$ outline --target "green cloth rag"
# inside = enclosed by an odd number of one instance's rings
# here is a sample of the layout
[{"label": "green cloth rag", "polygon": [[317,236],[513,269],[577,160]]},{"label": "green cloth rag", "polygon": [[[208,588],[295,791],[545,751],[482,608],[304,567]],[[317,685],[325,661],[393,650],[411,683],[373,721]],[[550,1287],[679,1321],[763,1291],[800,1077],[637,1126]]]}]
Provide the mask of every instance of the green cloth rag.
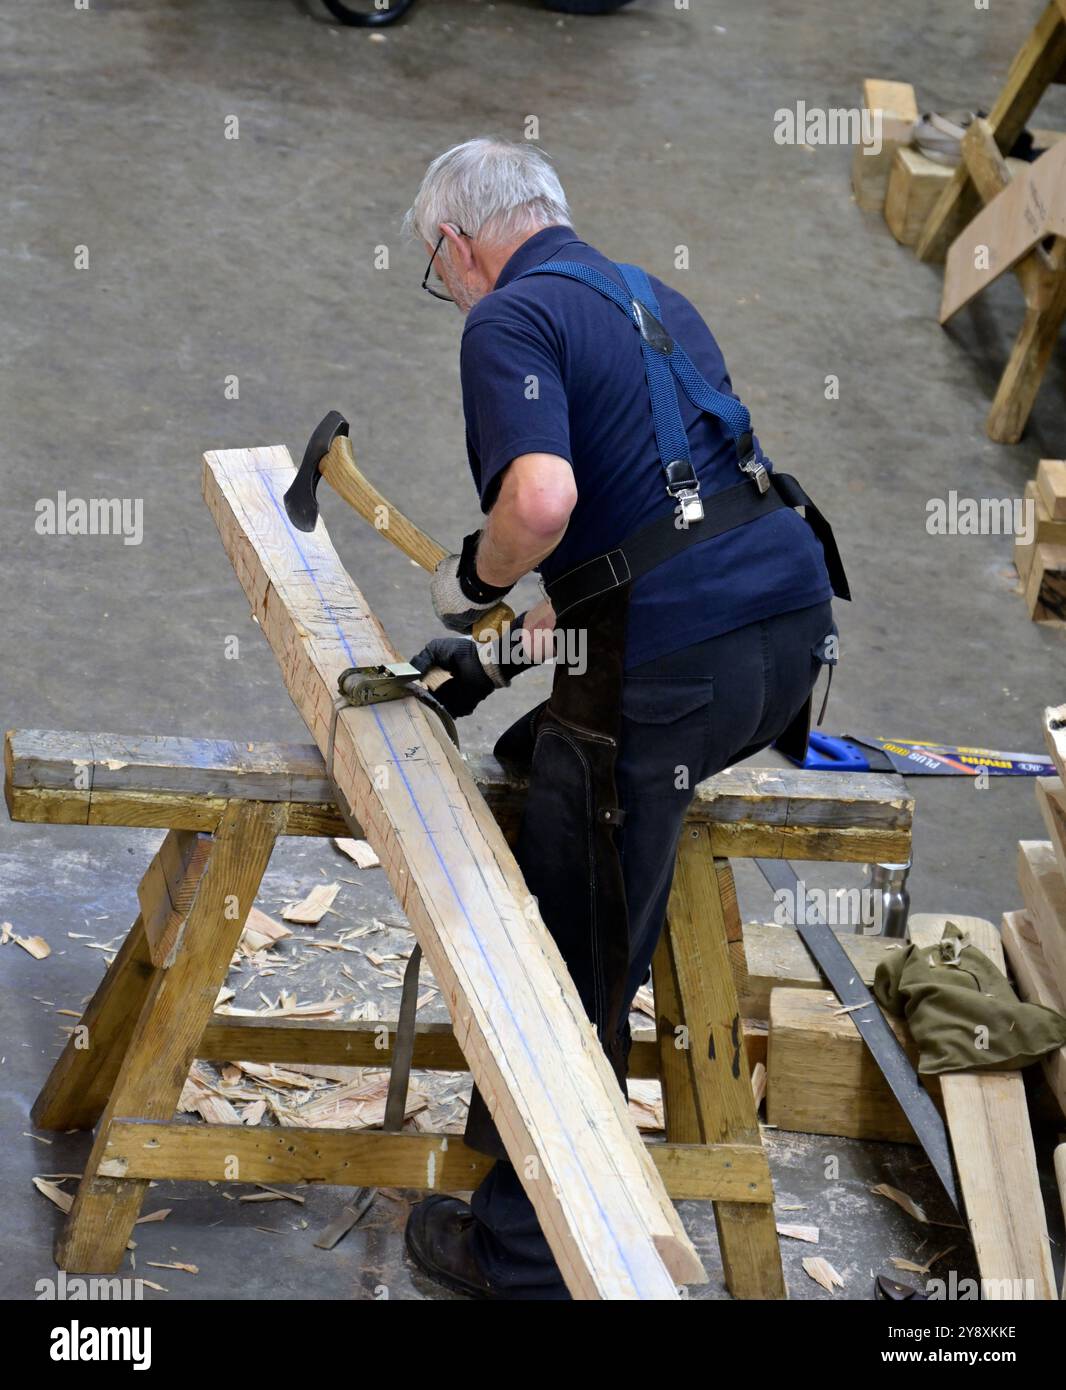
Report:
[{"label": "green cloth rag", "polygon": [[905,1017],[920,1054],[918,1072],[930,1074],[972,1070],[1010,1070],[1024,1067],[1066,1043],[1066,1017],[1053,1009],[1019,1001],[1006,977],[988,957],[967,941],[957,924],[948,921],[941,942],[933,948],[913,946],[889,954],[877,965],[873,993],[880,1004],[892,1014]]}]

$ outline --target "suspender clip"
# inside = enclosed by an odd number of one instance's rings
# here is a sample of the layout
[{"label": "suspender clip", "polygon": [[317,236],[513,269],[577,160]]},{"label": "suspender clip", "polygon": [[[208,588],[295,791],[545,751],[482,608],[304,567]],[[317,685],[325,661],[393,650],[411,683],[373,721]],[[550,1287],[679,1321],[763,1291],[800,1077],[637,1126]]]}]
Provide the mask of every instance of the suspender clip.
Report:
[{"label": "suspender clip", "polygon": [[704,509],[699,494],[699,483],[692,487],[685,487],[675,492],[671,489],[671,494],[679,504],[682,522],[685,527],[692,523],[701,521],[704,517]]},{"label": "suspender clip", "polygon": [[764,494],[769,490],[770,480],[768,472],[752,451],[748,458],[740,460],[739,465],[740,469],[748,475],[755,484],[760,494]]}]

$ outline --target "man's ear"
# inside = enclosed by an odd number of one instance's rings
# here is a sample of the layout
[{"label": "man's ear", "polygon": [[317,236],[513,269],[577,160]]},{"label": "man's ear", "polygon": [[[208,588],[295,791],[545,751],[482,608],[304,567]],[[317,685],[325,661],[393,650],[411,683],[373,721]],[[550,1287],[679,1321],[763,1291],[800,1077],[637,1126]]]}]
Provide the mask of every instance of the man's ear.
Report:
[{"label": "man's ear", "polygon": [[452,223],[440,223],[439,230],[446,239],[451,253],[451,264],[457,266],[461,266],[465,269],[469,269],[472,263],[471,243],[459,233]]}]

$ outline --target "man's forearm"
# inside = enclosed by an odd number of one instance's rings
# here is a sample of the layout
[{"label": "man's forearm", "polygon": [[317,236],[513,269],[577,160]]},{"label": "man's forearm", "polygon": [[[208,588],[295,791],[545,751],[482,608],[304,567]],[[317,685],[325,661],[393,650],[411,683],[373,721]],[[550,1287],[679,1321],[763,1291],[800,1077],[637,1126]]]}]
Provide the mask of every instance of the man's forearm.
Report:
[{"label": "man's forearm", "polygon": [[483,529],[477,552],[477,571],[479,578],[487,584],[498,586],[511,585],[530,572],[555,549],[565,532],[565,525],[556,533],[547,535],[531,532],[513,517],[498,519],[494,510]]}]

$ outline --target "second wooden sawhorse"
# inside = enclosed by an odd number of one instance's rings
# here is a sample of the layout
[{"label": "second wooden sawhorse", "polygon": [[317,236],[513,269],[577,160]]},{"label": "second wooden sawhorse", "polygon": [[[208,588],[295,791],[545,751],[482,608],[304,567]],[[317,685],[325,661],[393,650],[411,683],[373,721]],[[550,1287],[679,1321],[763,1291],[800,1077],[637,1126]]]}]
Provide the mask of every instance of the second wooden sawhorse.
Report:
[{"label": "second wooden sawhorse", "polygon": [[[157,827],[168,831],[140,886],[142,910],[41,1091],[32,1112],[35,1125],[49,1130],[96,1129],[92,1151],[56,1250],[57,1264],[70,1272],[112,1272],[119,1267],[149,1181],[166,1179],[402,1187],[464,1192],[476,1186],[492,1162],[454,1135],[203,1125],[174,1121],[178,1097],[195,1059],[381,1067],[391,1056],[381,1050],[381,1022],[316,1023],[215,1014],[213,1007],[278,835],[349,835],[333,803],[321,756],[312,745],[241,745],[220,741],[12,730],[5,738],[5,795],[12,820],[58,824]],[[737,1000],[744,984],[743,943],[729,856],[889,863],[909,859],[913,804],[897,777],[739,768],[699,786],[683,832],[666,928],[653,965],[657,1039],[633,1043],[629,1074],[662,1080],[667,1142],[648,1144],[671,1198],[713,1201],[727,1285],[736,1298],[781,1298],[785,1289],[773,1210],[773,1191],[750,1082],[749,1057]],[[474,764],[478,783],[508,837],[517,829],[525,787],[490,758]],[[416,1069],[467,1070],[463,1054],[449,1024],[416,1025],[412,1064]]]}]

